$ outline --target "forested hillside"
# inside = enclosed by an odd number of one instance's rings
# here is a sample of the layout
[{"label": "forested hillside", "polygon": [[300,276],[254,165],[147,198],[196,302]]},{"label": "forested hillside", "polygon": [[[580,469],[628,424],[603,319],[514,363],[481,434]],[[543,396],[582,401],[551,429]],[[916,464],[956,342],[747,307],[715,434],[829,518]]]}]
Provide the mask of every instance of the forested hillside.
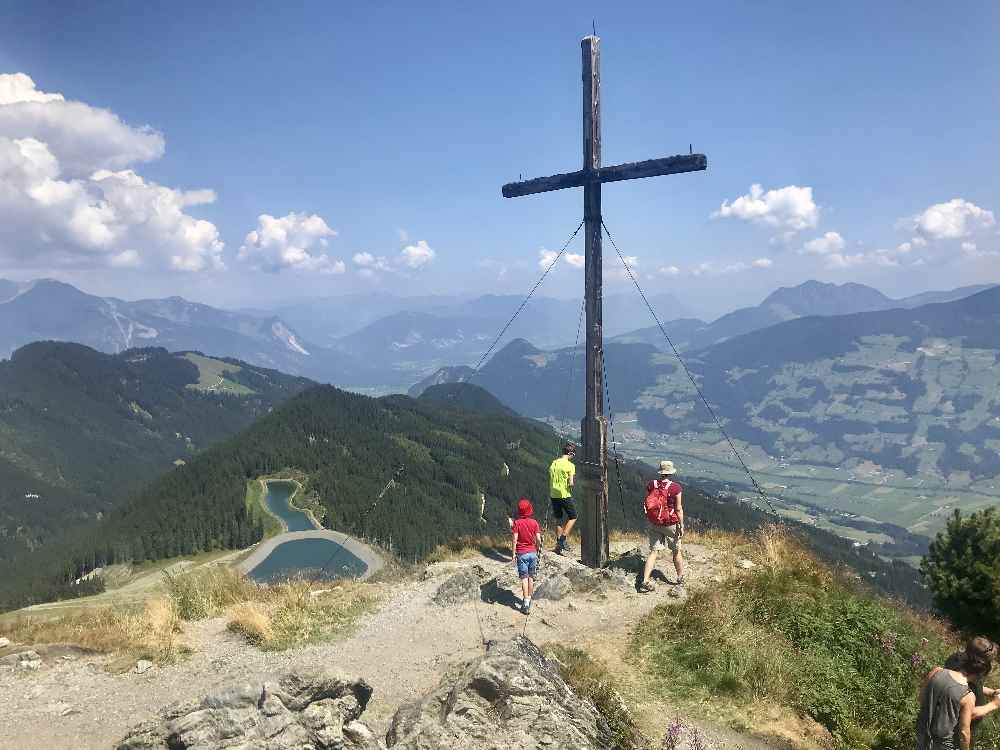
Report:
[{"label": "forested hillside", "polygon": [[[508,513],[518,496],[535,498],[541,517],[548,492],[547,465],[559,448],[560,437],[546,425],[512,415],[481,389],[469,385],[434,388],[421,400],[400,396],[373,399],[321,385],[302,393],[260,419],[239,435],[201,453],[132,496],[124,508],[109,514],[98,530],[78,537],[71,545],[29,556],[0,580],[0,603],[7,608],[73,592],[67,584],[90,569],[115,562],[146,560],[249,545],[263,535],[258,520],[245,503],[246,480],[292,468],[306,476],[307,490],[319,499],[325,510],[324,525],[374,540],[404,559],[419,559],[444,542],[466,535],[506,534]],[[635,527],[642,523],[641,501],[649,468],[627,463],[619,473],[612,468],[609,509],[612,528]],[[718,502],[692,487],[686,504],[691,521],[726,528],[749,528],[768,521],[764,514],[733,502]],[[875,583],[894,586],[890,567],[869,553],[855,551],[831,535],[807,531],[820,538],[816,545],[828,559],[857,563],[859,570],[874,571]],[[903,588],[916,588],[913,570]]]},{"label": "forested hillside", "polygon": [[130,493],[219,440],[236,433],[277,404],[312,383],[231,360],[218,360],[193,354],[172,354],[163,349],[136,349],[110,356],[78,344],[40,341],[17,350],[9,361],[0,361],[0,559],[11,556],[16,549],[31,549],[76,524],[91,521],[115,507]]}]

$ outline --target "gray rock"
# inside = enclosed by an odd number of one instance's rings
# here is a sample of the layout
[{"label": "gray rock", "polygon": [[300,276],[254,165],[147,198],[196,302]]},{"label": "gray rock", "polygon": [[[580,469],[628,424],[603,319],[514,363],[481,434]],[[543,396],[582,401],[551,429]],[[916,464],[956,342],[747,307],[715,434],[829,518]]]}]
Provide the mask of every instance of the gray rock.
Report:
[{"label": "gray rock", "polygon": [[359,719],[371,696],[371,688],[362,680],[352,679],[330,672],[289,674],[272,683],[237,686],[209,696],[200,701],[177,704],[167,708],[158,719],[136,727],[116,746],[118,750],[384,750],[384,745]]},{"label": "gray rock", "polygon": [[572,593],[573,587],[568,578],[564,574],[549,576],[538,584],[535,590],[534,599],[558,601],[564,598]]},{"label": "gray rock", "polygon": [[513,640],[493,645],[486,654],[443,679],[438,688],[419,700],[401,708],[393,718],[386,740],[387,747],[397,750],[505,750],[511,747],[555,747],[579,750],[603,750],[614,745],[614,737],[606,721],[591,704],[574,693],[531,641],[520,636]]},{"label": "gray rock", "polygon": [[441,606],[450,606],[466,602],[481,597],[481,586],[491,578],[486,570],[477,564],[458,572],[451,576],[440,585],[433,597],[433,601]]},{"label": "gray rock", "polygon": [[742,559],[737,562],[737,567],[748,570],[756,567],[756,564],[752,561],[748,559]]},{"label": "gray rock", "polygon": [[7,655],[7,656],[0,658],[0,666],[8,667],[25,671],[38,671],[42,666],[42,658],[35,650],[26,650],[16,653]]},{"label": "gray rock", "polygon": [[11,642],[8,638],[4,637],[0,637],[0,649],[6,648],[10,646]]},{"label": "gray rock", "polygon": [[143,659],[136,662],[135,673],[138,674],[143,674],[153,668],[153,661]]}]

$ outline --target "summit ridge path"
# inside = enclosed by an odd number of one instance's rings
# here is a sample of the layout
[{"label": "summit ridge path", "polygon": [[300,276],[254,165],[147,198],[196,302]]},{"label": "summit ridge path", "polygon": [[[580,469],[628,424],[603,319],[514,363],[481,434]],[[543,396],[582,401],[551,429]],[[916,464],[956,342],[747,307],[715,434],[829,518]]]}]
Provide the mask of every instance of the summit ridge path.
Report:
[{"label": "summit ridge path", "polygon": [[[338,639],[280,652],[261,651],[227,630],[224,616],[184,625],[183,637],[193,653],[175,663],[151,668],[143,674],[108,672],[112,657],[79,653],[47,656],[41,646],[43,665],[36,672],[0,668],[0,747],[4,750],[43,748],[107,749],[138,723],[153,717],[171,702],[194,699],[227,686],[260,681],[292,670],[328,667],[365,679],[375,690],[363,718],[377,732],[384,733],[394,712],[402,705],[435,687],[449,667],[468,661],[483,652],[479,622],[487,639],[507,639],[523,632],[526,617],[506,603],[464,602],[442,606],[432,599],[442,583],[461,570],[477,566],[490,576],[511,576],[512,563],[481,555],[468,559],[430,565],[421,575],[391,583],[370,583],[382,598],[378,609],[361,618],[351,633]],[[599,596],[574,595],[558,601],[536,600],[525,632],[538,645],[556,642],[587,649],[592,646],[610,666],[624,663],[632,628],[659,603],[681,601],[668,595],[672,587],[663,583],[656,593],[641,595],[615,586]],[[688,586],[708,585],[725,565],[724,553],[698,544],[687,545]],[[658,706],[656,711],[640,710],[637,715],[665,725],[643,727],[661,738],[669,715]],[[553,559],[550,553],[545,558],[539,580],[579,563]],[[769,746],[741,736],[738,743],[748,749]],[[612,545],[619,552],[636,547],[634,543]]]}]

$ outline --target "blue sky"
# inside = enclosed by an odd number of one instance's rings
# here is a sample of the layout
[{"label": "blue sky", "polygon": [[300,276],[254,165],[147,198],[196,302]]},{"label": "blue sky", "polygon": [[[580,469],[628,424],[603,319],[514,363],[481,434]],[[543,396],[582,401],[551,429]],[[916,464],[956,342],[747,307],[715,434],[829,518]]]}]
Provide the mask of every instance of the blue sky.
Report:
[{"label": "blue sky", "polygon": [[[375,288],[402,293],[521,292],[537,277],[542,251],[558,248],[582,217],[579,189],[505,201],[499,194],[505,181],[577,169],[581,164],[579,42],[595,19],[603,53],[604,163],[609,164],[686,152],[689,143],[709,157],[709,172],[609,185],[604,192],[604,218],[648,285],[669,288],[702,315],[757,301],[776,286],[813,279],[868,282],[893,295],[1000,279],[1000,141],[998,137],[1000,4],[985,2],[786,3],[647,3],[359,4],[303,3],[252,8],[245,4],[5,3],[0,34],[0,73],[28,75],[0,91],[0,137],[22,167],[4,174],[1,149],[0,216],[0,277],[55,275],[94,291],[128,297],[174,294],[232,306]],[[558,297],[579,295],[581,272],[566,262],[552,276],[545,291]],[[83,115],[68,111],[65,102],[81,102]],[[608,288],[624,285],[609,268]]]}]

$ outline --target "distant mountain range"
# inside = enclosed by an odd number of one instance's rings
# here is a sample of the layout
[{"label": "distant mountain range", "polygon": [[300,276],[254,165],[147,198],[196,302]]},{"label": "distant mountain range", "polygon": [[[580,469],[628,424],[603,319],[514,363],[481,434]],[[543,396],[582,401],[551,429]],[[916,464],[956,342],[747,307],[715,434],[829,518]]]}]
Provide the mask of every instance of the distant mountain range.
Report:
[{"label": "distant mountain range", "polygon": [[[906,309],[898,299],[887,309],[843,315],[799,317],[688,352],[687,363],[732,437],[784,464],[844,470],[841,482],[858,478],[884,484],[888,473],[913,478],[912,489],[895,500],[885,488],[851,509],[922,532],[939,527],[944,514],[970,491],[973,505],[999,495],[993,479],[1000,476],[1000,286],[967,297]],[[615,412],[629,414],[629,423],[650,434],[665,436],[675,449],[688,440],[718,441],[718,432],[675,360],[651,344],[618,340],[606,344],[607,378]],[[581,349],[542,350],[520,339],[504,347],[482,369],[474,381],[517,412],[529,416],[579,420],[583,402]],[[412,388],[414,396],[430,385],[469,380],[469,368],[444,368]],[[843,485],[839,501],[845,509],[858,492]],[[919,486],[940,487],[922,504]]]},{"label": "distant mountain range", "polygon": [[68,284],[47,279],[20,284],[7,281],[0,282],[0,357],[9,357],[14,350],[34,341],[49,340],[77,342],[107,353],[118,353],[134,347],[159,346],[172,350],[193,350],[212,355],[234,357],[255,365],[324,380],[351,384],[369,379],[369,369],[346,354],[315,345],[303,339],[292,327],[276,316],[262,317],[222,310],[176,297],[129,302],[87,294]]},{"label": "distant mountain range", "polygon": [[[770,294],[760,305],[738,309],[708,324],[695,320],[672,320],[666,327],[676,346],[682,350],[699,349],[747,333],[801,317],[816,316],[833,316],[898,308],[910,309],[927,304],[958,300],[989,288],[994,285],[974,285],[947,291],[931,291],[899,299],[890,298],[874,288],[855,283],[836,284],[819,282],[812,280],[794,287],[783,287]],[[662,349],[668,348],[658,327],[654,325],[612,338],[617,341],[648,343]],[[661,321],[671,320],[661,315]]]},{"label": "distant mountain range", "polygon": [[[272,311],[253,310],[227,311],[175,297],[134,301],[89,295],[65,283],[46,279],[23,283],[0,280],[0,357],[8,356],[17,348],[37,340],[74,341],[111,354],[139,346],[161,346],[169,350],[200,351],[213,356],[233,357],[252,364],[352,388],[396,389],[430,375],[442,366],[476,364],[522,301],[519,295],[487,295],[469,299],[436,296],[406,297],[378,294],[307,300]],[[812,315],[839,315],[957,299],[979,290],[975,287],[892,300],[874,289],[856,284],[832,285],[811,281],[796,287],[778,289],[758,306],[737,310],[709,324],[686,315],[685,307],[669,292],[649,298],[679,349],[691,351],[794,318]],[[545,349],[571,345],[581,332],[581,301],[533,297],[505,334],[505,339],[523,338]],[[608,295],[604,301],[605,336],[614,343],[648,343],[660,349],[666,348],[658,328],[639,328],[649,315],[633,295]]]},{"label": "distant mountain range", "polygon": [[170,353],[160,348],[134,349],[118,355],[108,355],[78,344],[40,341],[17,350],[9,360],[0,362],[0,560],[19,549],[36,547],[75,525],[91,522],[120,503],[128,493],[222,439],[233,435],[286,399],[314,384],[310,381],[233,360],[218,360],[194,354]]}]

